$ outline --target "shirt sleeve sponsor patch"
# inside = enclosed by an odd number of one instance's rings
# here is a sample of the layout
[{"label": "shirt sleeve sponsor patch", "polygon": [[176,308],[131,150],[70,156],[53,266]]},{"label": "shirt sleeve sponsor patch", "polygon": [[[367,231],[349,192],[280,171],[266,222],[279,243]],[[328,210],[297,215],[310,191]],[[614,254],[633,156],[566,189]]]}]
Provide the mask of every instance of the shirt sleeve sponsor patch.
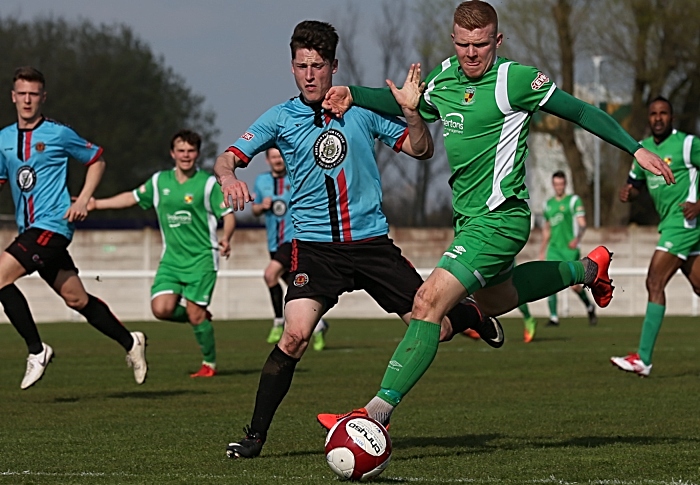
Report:
[{"label": "shirt sleeve sponsor patch", "polygon": [[249,132],[246,132],[240,137],[246,141],[251,141],[254,137],[255,136],[254,134]]},{"label": "shirt sleeve sponsor patch", "polygon": [[146,192],[146,187],[145,185],[141,185],[138,190],[142,194]]},{"label": "shirt sleeve sponsor patch", "polygon": [[533,82],[531,84],[531,88],[534,90],[538,90],[543,86],[551,80],[543,73],[542,72],[538,72],[537,76]]}]

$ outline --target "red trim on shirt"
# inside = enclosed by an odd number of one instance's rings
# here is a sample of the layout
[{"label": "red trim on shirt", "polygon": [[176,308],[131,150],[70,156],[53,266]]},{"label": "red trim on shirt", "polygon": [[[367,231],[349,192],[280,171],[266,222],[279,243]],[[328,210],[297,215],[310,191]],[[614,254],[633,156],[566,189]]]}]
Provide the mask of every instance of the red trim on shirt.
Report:
[{"label": "red trim on shirt", "polygon": [[324,111],[324,121],[326,125],[329,124],[332,119],[332,118],[328,113]]},{"label": "red trim on shirt", "polygon": [[29,221],[31,223],[33,223],[35,219],[34,206],[34,198],[33,194],[28,198],[27,205],[28,203]]},{"label": "red trim on shirt", "polygon": [[404,132],[394,145],[393,150],[398,153],[402,150],[402,146],[408,136],[408,128],[406,128]]},{"label": "red trim on shirt", "polygon": [[96,162],[101,156],[103,152],[103,148],[101,147],[100,146],[97,152],[89,162],[84,165],[87,166],[88,166]]},{"label": "red trim on shirt", "polygon": [[233,146],[230,146],[226,151],[226,152],[230,152],[237,156],[240,159],[246,164],[250,163],[250,158],[242,152],[237,148]]},{"label": "red trim on shirt", "polygon": [[340,208],[340,213],[343,236],[343,241],[351,241],[352,239],[348,199],[346,178],[343,168],[338,175],[337,181],[339,193],[338,195]]},{"label": "red trim on shirt", "polygon": [[0,185],[5,184],[7,181],[7,179],[0,179]]},{"label": "red trim on shirt", "polygon": [[31,147],[32,131],[27,131],[24,135],[24,161],[27,162],[31,156]]}]

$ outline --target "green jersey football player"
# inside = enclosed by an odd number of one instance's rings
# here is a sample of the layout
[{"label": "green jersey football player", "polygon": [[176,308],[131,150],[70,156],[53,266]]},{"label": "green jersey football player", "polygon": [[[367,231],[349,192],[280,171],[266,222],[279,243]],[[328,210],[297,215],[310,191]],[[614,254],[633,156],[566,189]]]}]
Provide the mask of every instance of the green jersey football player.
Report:
[{"label": "green jersey football player", "polygon": [[[175,164],[174,169],[157,172],[138,188],[104,199],[91,199],[88,209],[94,210],[127,208],[137,204],[144,209],[155,208],[163,240],[164,249],[151,290],[151,306],[153,314],[158,319],[191,324],[203,356],[202,366],[190,377],[211,377],[216,375],[216,354],[214,332],[208,308],[215,286],[220,256],[229,257],[231,250],[230,242],[235,228],[235,220],[232,211],[224,206],[222,195],[213,176],[197,168],[196,163],[201,147],[201,136],[189,130],[182,130],[173,135],[170,154]],[[217,219],[223,219],[223,236],[217,240]]]}]

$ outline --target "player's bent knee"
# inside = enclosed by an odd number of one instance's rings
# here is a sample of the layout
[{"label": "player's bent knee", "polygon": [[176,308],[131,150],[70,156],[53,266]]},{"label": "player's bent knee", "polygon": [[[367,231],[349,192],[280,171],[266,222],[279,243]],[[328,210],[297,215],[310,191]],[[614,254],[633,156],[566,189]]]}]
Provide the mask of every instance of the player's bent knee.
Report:
[{"label": "player's bent knee", "polygon": [[88,302],[88,298],[87,295],[83,297],[64,296],[64,301],[67,306],[72,309],[78,311],[82,310],[86,306]]},{"label": "player's bent knee", "polygon": [[426,320],[429,315],[435,311],[436,307],[436,302],[431,298],[427,296],[427,292],[421,288],[416,294],[414,298],[411,314],[413,319]]},{"label": "player's bent knee", "polygon": [[288,355],[295,358],[300,358],[308,346],[309,338],[305,338],[302,334],[294,332],[287,332],[286,329],[278,345],[280,349]]}]

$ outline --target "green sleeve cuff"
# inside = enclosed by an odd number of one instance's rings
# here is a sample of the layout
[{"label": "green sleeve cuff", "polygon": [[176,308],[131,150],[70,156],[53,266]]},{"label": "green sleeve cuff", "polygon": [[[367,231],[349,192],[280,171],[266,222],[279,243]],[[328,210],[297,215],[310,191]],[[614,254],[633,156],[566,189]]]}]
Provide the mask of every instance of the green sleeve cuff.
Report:
[{"label": "green sleeve cuff", "polygon": [[642,148],[641,144],[625,131],[616,120],[604,111],[580,100],[561,89],[556,89],[552,95],[542,107],[541,110],[576,124],[605,141],[633,155],[638,149]]},{"label": "green sleeve cuff", "polygon": [[352,96],[354,105],[381,113],[386,115],[395,116],[403,116],[403,112],[400,106],[396,101],[389,88],[373,88],[357,86],[349,86],[350,92]]}]

